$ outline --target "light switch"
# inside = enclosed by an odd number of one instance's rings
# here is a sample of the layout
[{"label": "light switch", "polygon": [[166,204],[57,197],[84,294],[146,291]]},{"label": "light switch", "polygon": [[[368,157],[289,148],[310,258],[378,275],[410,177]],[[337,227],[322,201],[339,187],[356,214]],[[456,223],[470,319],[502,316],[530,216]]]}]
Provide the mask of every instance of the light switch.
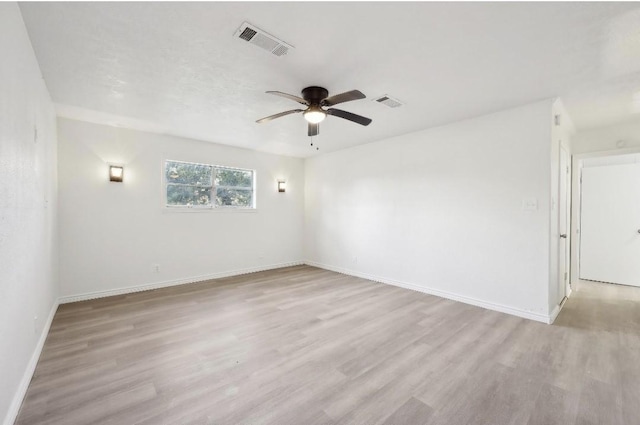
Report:
[{"label": "light switch", "polygon": [[527,211],[537,211],[538,209],[538,202],[537,198],[524,198],[522,201],[522,210]]}]

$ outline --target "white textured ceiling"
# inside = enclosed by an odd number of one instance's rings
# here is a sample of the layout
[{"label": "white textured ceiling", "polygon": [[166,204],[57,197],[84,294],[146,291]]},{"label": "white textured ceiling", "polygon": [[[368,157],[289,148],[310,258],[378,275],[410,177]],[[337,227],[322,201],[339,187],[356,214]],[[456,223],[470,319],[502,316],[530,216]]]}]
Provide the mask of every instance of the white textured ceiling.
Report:
[{"label": "white textured ceiling", "polygon": [[[323,85],[333,94],[353,89],[362,90],[369,98],[344,104],[339,107],[374,119],[367,128],[330,116],[320,127],[321,134],[316,139],[321,153],[378,140],[551,97],[561,96],[578,129],[638,118],[640,111],[640,11],[638,3],[468,3],[298,2],[132,3],[70,3],[21,3],[21,10],[46,82],[60,115],[145,129],[294,156],[312,156],[303,116],[292,115],[261,125],[254,123],[258,118],[299,106],[294,102],[263,93],[268,89],[297,94],[308,85]],[[286,57],[278,57],[231,36],[245,20],[295,46]],[[370,100],[385,93],[404,101],[406,105],[393,110]]]}]

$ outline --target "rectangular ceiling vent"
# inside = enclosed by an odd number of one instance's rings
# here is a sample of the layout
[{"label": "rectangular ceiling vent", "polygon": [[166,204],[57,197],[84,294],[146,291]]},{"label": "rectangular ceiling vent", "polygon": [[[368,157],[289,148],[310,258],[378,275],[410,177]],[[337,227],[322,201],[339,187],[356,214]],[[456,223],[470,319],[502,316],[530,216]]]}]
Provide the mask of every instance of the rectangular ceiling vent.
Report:
[{"label": "rectangular ceiling vent", "polygon": [[385,95],[375,99],[374,100],[379,103],[387,106],[391,108],[395,108],[399,107],[403,105],[399,100],[391,97],[387,95]]},{"label": "rectangular ceiling vent", "polygon": [[287,54],[289,50],[294,47],[283,41],[252,25],[245,21],[235,33],[234,37],[241,39],[261,48],[268,51],[277,56],[282,56]]}]

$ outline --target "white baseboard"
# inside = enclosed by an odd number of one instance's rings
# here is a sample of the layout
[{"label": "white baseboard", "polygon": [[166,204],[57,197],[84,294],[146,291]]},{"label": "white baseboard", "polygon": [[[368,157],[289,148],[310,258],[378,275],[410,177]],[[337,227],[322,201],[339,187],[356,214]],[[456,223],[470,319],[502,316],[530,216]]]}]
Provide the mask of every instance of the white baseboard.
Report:
[{"label": "white baseboard", "polygon": [[135,286],[114,289],[60,297],[58,302],[62,304],[81,301],[112,296],[138,292],[192,283],[221,278],[234,276],[263,271],[305,264],[301,261],[293,262],[267,265],[234,270],[209,274],[166,281],[157,282]]},{"label": "white baseboard", "polygon": [[551,312],[549,320],[549,324],[552,324],[555,320],[560,312],[560,311],[562,307],[561,305],[556,305],[552,312]]},{"label": "white baseboard", "polygon": [[5,425],[10,425],[14,424],[34,373],[53,320],[59,304],[57,300],[55,300],[48,317],[44,325],[37,344],[27,366],[22,379],[11,403],[8,411],[3,423]]},{"label": "white baseboard", "polygon": [[312,261],[305,261],[305,264],[324,269],[373,281],[400,287],[456,301],[524,318],[548,324],[552,323],[551,316],[515,308],[482,300],[453,293],[410,283],[371,275],[342,268],[319,263]]}]

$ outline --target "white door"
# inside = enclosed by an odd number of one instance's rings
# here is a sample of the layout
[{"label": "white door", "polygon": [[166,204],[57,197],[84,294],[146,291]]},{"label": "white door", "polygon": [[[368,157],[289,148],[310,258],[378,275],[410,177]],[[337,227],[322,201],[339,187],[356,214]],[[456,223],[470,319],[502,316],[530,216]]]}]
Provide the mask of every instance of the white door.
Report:
[{"label": "white door", "polygon": [[559,259],[558,263],[559,267],[558,280],[558,304],[562,303],[567,294],[569,282],[570,248],[569,238],[570,220],[570,157],[567,151],[561,145],[560,151],[559,189],[558,204],[558,222],[559,238],[558,251]]},{"label": "white door", "polygon": [[629,285],[640,286],[640,163],[611,165],[583,168],[582,173],[581,236],[580,275],[581,279]]}]

